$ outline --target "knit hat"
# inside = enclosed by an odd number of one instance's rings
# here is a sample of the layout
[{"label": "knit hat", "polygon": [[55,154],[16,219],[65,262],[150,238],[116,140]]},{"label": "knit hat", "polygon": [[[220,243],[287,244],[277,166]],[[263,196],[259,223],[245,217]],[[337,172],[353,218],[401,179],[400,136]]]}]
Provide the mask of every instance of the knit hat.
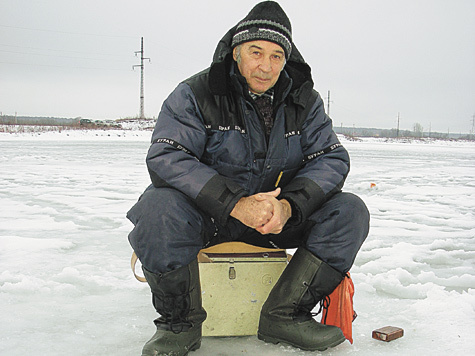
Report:
[{"label": "knit hat", "polygon": [[243,43],[258,40],[266,40],[277,44],[281,46],[285,53],[286,59],[289,59],[292,49],[292,43],[291,24],[289,19],[279,4],[273,1],[265,1],[256,5],[243,20],[238,23],[235,33],[233,37],[231,47],[233,48]]}]

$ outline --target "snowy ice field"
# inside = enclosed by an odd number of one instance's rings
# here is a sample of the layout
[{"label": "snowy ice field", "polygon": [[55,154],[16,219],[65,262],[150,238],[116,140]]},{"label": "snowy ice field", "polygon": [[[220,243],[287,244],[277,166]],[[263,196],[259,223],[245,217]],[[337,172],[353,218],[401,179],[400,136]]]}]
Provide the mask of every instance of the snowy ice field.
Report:
[{"label": "snowy ice field", "polygon": [[[144,160],[151,132],[124,131],[72,132],[31,134],[0,134],[0,356],[33,355],[140,355],[141,348],[154,332],[153,320],[156,315],[151,304],[148,286],[135,280],[129,266],[131,251],[126,237],[132,226],[124,216],[149,182]],[[475,144],[464,142],[386,142],[368,139],[354,143],[342,139],[352,158],[352,169],[344,189],[356,193],[366,201],[372,215],[371,231],[351,271],[356,290],[354,302],[358,316],[353,325],[354,345],[347,342],[324,352],[306,352],[287,346],[265,344],[254,337],[204,338],[201,348],[189,356],[291,355],[474,355],[475,342]],[[387,343],[371,339],[372,330],[389,325],[402,327],[406,333],[403,338]]]}]

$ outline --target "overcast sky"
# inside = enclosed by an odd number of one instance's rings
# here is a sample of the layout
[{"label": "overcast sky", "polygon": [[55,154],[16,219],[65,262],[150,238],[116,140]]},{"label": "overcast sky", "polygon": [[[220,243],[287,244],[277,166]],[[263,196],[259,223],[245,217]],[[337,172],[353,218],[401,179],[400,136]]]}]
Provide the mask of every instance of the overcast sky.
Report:
[{"label": "overcast sky", "polygon": [[[240,0],[187,1],[183,0],[76,0],[0,0],[0,112],[4,115],[78,117],[99,119],[137,116],[139,112],[140,68],[131,69],[141,61],[133,53],[140,50],[140,36],[144,37],[145,56],[152,60],[145,63],[145,115],[156,117],[164,100],[179,82],[208,66],[217,43],[227,30],[241,20],[258,1]],[[327,107],[327,95],[330,90],[330,113],[335,125],[383,128],[396,128],[398,112],[400,116],[400,128],[412,130],[415,123],[421,124],[426,131],[470,133],[475,113],[475,0],[281,0],[281,4],[292,22],[294,42],[312,69],[316,90],[320,92]]]}]

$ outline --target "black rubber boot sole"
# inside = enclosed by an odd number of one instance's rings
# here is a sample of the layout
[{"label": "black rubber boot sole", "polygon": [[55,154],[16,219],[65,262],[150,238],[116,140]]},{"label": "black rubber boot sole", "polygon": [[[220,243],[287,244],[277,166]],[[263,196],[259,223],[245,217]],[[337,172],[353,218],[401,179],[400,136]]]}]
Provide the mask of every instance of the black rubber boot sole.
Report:
[{"label": "black rubber boot sole", "polygon": [[315,348],[306,348],[288,341],[286,340],[279,339],[272,336],[268,336],[261,333],[258,333],[258,339],[263,341],[267,343],[278,344],[280,343],[301,349],[305,351],[324,351],[328,349],[329,348],[334,347],[340,344],[345,341],[345,336],[341,337],[334,339],[336,340],[329,341],[329,343],[321,347]]}]

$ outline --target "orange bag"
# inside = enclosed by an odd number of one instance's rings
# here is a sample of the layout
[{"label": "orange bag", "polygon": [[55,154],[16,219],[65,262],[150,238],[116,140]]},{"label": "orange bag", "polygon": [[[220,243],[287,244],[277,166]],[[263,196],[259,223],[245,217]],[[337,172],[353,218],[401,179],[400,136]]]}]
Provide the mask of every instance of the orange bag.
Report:
[{"label": "orange bag", "polygon": [[353,343],[352,334],[352,322],[357,316],[353,308],[354,285],[352,281],[349,272],[337,287],[329,296],[330,302],[327,308],[323,308],[321,324],[324,324],[337,326],[341,329],[345,337],[351,344]]}]

